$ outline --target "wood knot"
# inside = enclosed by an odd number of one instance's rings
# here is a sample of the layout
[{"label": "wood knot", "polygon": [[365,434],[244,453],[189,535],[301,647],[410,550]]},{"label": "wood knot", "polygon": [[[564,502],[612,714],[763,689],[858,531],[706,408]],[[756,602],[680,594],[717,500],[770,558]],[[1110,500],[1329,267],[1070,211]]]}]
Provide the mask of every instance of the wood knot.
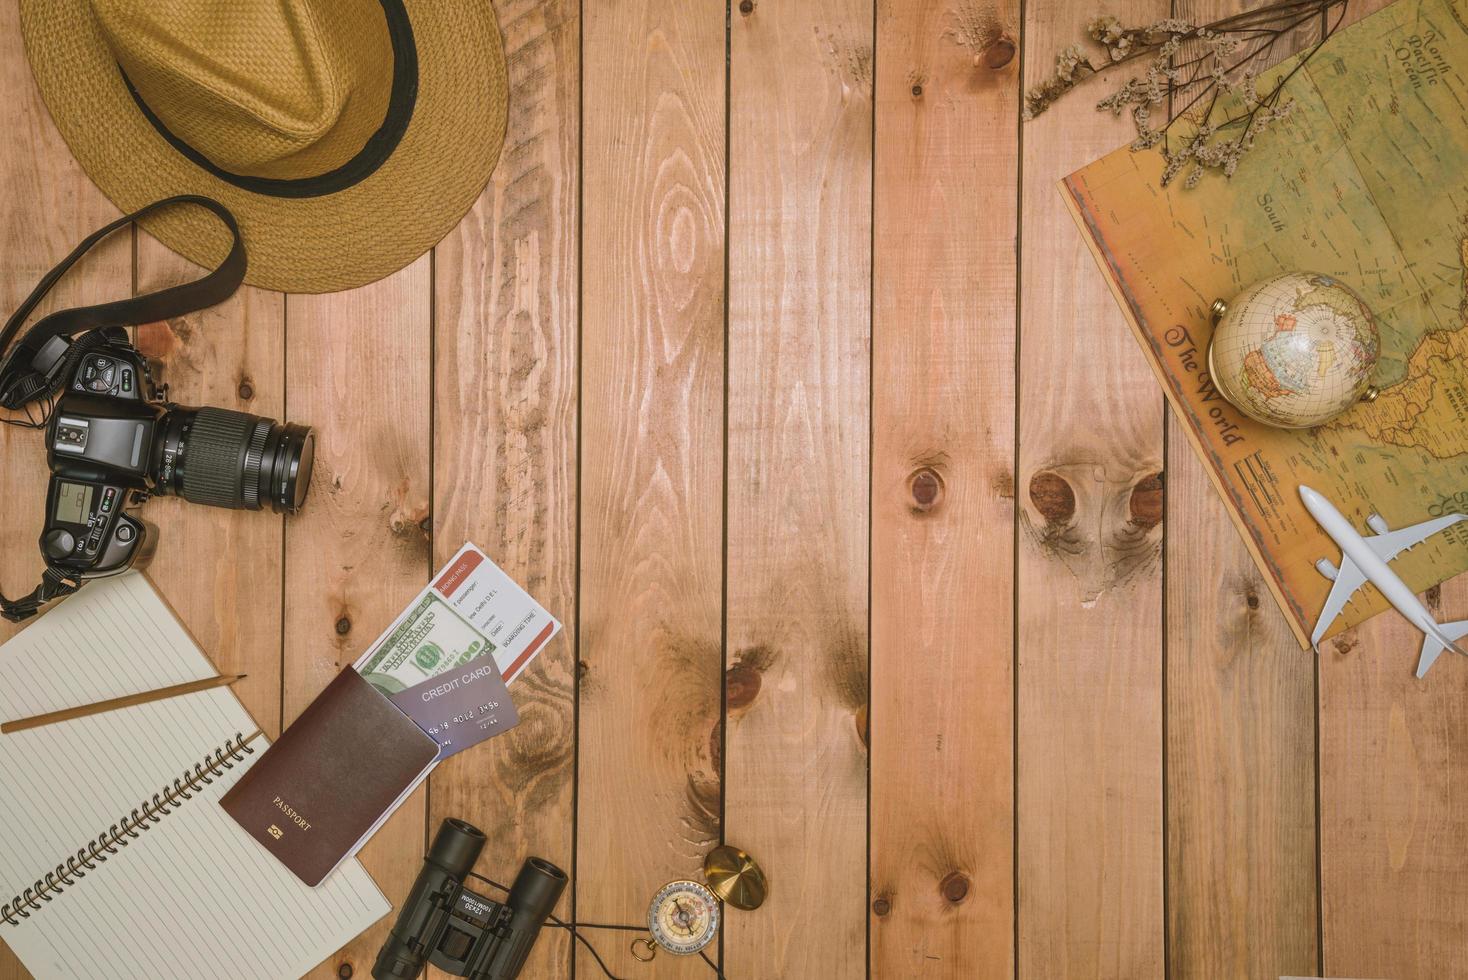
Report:
[{"label": "wood knot", "polygon": [[249,401],[253,399],[255,392],[252,381],[247,378],[245,378],[240,381],[238,388],[238,396],[241,401]]},{"label": "wood knot", "polygon": [[588,673],[590,669],[590,664],[584,660],[578,660],[576,666],[577,677],[580,678],[585,677]]},{"label": "wood knot", "polygon": [[191,331],[188,322],[181,317],[168,320],[141,324],[136,328],[134,343],[147,359],[163,362],[170,361],[183,347]]},{"label": "wood knot", "polygon": [[760,692],[762,685],[762,674],[760,670],[749,664],[741,662],[729,668],[726,673],[726,694],[727,704],[730,711],[741,710],[748,707],[755,699]]},{"label": "wood knot", "polygon": [[998,70],[1008,65],[1013,59],[1017,50],[1017,46],[1011,38],[1000,36],[993,41],[981,51],[980,56],[983,64],[991,70]]},{"label": "wood knot", "polygon": [[923,94],[923,86],[920,84],[913,84],[911,87],[911,93],[914,98],[920,98]]},{"label": "wood knot", "polygon": [[1132,489],[1129,504],[1131,519],[1134,524],[1146,530],[1154,528],[1162,521],[1164,509],[1164,482],[1162,473],[1156,473],[1138,482]]},{"label": "wood knot", "polygon": [[335,622],[335,631],[338,635],[345,636],[351,631],[352,623],[348,617],[342,616]]},{"label": "wood knot", "polygon": [[433,520],[431,514],[421,520],[418,525],[420,530],[426,534],[431,532],[433,528]]},{"label": "wood knot", "polygon": [[336,973],[337,977],[341,980],[350,980],[354,974],[354,969],[351,963],[347,962],[343,962],[338,967]]},{"label": "wood knot", "polygon": [[741,0],[739,7],[740,13],[746,16],[750,15],[754,9],[754,3],[750,0]]},{"label": "wood knot", "polygon": [[1048,524],[1062,524],[1070,520],[1076,510],[1076,497],[1073,489],[1063,477],[1053,472],[1045,471],[1034,475],[1030,481],[1029,494],[1032,503]]},{"label": "wood knot", "polygon": [[939,885],[940,893],[946,901],[955,904],[962,902],[968,895],[970,884],[969,878],[961,872],[955,870],[943,878]]},{"label": "wood knot", "polygon": [[913,472],[909,478],[908,485],[913,504],[912,509],[914,513],[925,513],[934,509],[941,500],[944,487],[942,478],[938,472],[931,467],[924,466]]},{"label": "wood knot", "polygon": [[1006,468],[1000,470],[993,479],[991,487],[995,495],[1002,499],[1013,500],[1015,495],[1014,477],[1012,473]]},{"label": "wood knot", "polygon": [[879,917],[884,917],[890,914],[891,910],[891,902],[889,898],[879,895],[872,901],[872,910],[875,915]]},{"label": "wood knot", "polygon": [[1246,600],[1246,604],[1250,610],[1256,610],[1259,608],[1260,602],[1258,595],[1251,591],[1247,593]]}]

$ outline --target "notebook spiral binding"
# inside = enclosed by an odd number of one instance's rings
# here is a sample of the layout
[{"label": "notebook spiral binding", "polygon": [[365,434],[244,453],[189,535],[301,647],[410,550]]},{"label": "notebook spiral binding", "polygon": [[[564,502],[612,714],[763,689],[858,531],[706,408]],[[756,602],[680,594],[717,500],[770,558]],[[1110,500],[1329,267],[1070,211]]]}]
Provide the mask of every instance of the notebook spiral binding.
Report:
[{"label": "notebook spiral binding", "polygon": [[84,847],[0,907],[0,919],[11,925],[17,925],[77,881],[149,829],[192,797],[194,793],[256,751],[250,744],[263,733],[258,730],[247,736],[239,733],[174,779],[169,787],[142,803]]}]

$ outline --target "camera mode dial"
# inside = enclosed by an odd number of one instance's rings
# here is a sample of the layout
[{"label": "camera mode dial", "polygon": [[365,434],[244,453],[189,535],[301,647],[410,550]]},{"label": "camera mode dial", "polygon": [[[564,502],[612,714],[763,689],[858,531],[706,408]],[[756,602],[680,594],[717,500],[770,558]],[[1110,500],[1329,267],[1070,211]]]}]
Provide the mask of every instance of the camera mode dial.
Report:
[{"label": "camera mode dial", "polygon": [[75,548],[76,544],[76,539],[71,533],[63,528],[54,528],[45,533],[42,540],[43,553],[50,559],[59,560],[69,557]]}]

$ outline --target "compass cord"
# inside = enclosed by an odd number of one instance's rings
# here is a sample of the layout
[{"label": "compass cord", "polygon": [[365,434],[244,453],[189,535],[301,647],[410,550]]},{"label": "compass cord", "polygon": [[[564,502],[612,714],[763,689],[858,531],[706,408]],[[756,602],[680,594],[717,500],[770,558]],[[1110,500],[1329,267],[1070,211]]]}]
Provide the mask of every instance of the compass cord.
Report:
[{"label": "compass cord", "polygon": [[[592,943],[585,937],[580,934],[579,929],[599,929],[650,933],[647,926],[570,922],[566,922],[550,913],[549,918],[553,926],[568,930],[573,939],[583,944],[593,957],[602,971],[609,980],[626,980],[612,973]],[[509,890],[505,885],[470,870],[470,876],[481,881],[502,892],[508,894]],[[715,974],[718,980],[728,980],[719,967],[706,953],[700,950],[699,955]]]}]

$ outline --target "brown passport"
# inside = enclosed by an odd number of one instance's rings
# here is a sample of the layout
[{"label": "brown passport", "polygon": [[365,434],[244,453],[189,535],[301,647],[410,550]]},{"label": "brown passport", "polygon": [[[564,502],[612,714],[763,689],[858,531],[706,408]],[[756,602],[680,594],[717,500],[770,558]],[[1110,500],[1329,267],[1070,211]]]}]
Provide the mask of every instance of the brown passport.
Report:
[{"label": "brown passport", "polygon": [[439,744],[350,667],[341,672],[219,801],[222,808],[308,886],[316,886],[350,855],[437,756]]}]

